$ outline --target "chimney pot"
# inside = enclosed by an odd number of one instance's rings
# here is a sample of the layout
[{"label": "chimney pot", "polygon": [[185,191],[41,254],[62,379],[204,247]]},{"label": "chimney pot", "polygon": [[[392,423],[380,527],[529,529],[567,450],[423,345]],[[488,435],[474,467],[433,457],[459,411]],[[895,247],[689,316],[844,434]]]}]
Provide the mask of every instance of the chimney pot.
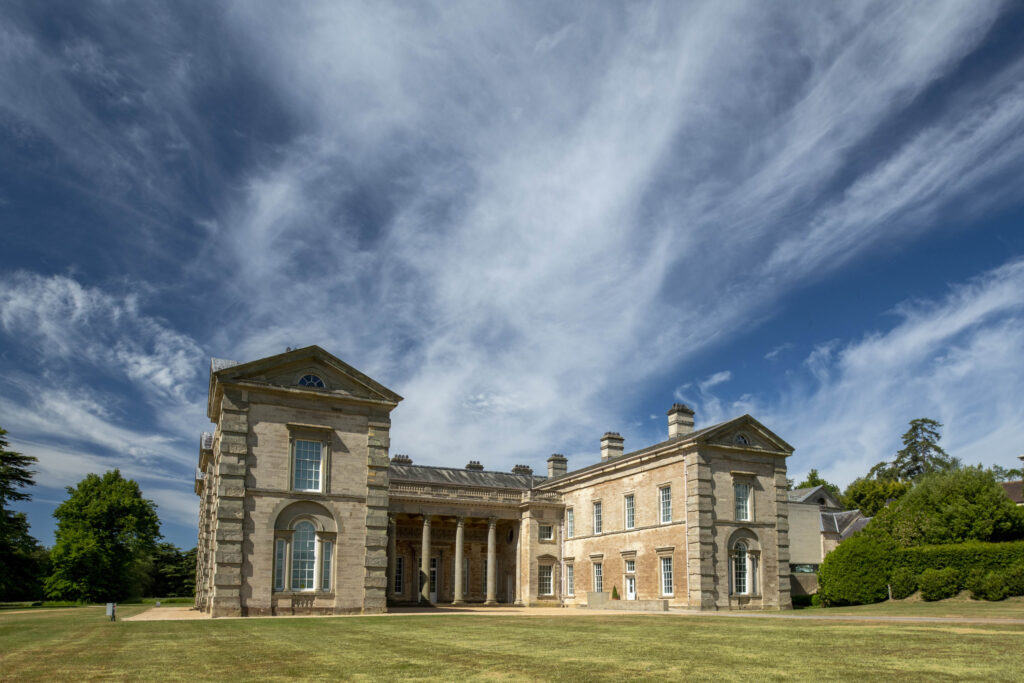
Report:
[{"label": "chimney pot", "polygon": [[679,438],[691,433],[694,431],[694,411],[685,404],[675,403],[667,413],[668,417],[668,423],[669,439]]},{"label": "chimney pot", "polygon": [[517,474],[528,475],[532,475],[533,473],[532,467],[526,465],[522,465],[516,464],[512,469],[512,473]]},{"label": "chimney pot", "polygon": [[567,459],[564,455],[555,453],[551,455],[547,460],[548,468],[548,477],[551,478],[566,474],[567,470]]},{"label": "chimney pot", "polygon": [[396,454],[391,458],[391,462],[396,464],[411,465],[413,461],[408,455],[404,454]]},{"label": "chimney pot", "polygon": [[600,441],[601,447],[601,460],[605,461],[609,459],[623,454],[624,450],[624,439],[618,432],[606,432]]},{"label": "chimney pot", "polygon": [[480,471],[484,470],[483,466],[480,462],[475,460],[471,460],[466,466],[465,470]]}]

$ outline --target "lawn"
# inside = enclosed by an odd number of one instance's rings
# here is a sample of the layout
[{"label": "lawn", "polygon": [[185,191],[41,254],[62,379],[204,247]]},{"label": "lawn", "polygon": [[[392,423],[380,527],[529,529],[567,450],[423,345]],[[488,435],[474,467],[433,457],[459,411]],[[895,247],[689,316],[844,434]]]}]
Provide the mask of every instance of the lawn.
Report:
[{"label": "lawn", "polygon": [[[101,607],[0,612],[0,679],[18,680],[142,679],[146,680],[417,679],[596,680],[634,678],[705,680],[774,679],[854,680],[900,678],[908,680],[1019,680],[1023,659],[1024,626],[820,621],[816,620],[750,619],[673,615],[529,617],[429,615],[345,618],[300,618],[109,623]],[[121,618],[149,608],[141,605],[119,608]]]}]

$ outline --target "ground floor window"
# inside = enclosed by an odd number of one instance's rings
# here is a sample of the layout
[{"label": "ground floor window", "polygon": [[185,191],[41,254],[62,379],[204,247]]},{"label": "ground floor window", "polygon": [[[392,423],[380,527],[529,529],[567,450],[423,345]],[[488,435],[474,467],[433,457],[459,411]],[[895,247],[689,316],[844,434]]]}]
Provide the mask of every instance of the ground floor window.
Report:
[{"label": "ground floor window", "polygon": [[671,595],[674,593],[673,578],[673,562],[671,557],[660,557],[661,570],[662,590],[662,595]]},{"label": "ground floor window", "polygon": [[321,589],[324,591],[329,591],[331,587],[331,575],[332,559],[333,543],[330,541],[324,541],[322,545],[322,558],[323,556],[321,575]]},{"label": "ground floor window", "polygon": [[314,580],[316,556],[316,532],[312,523],[303,521],[295,526],[292,542],[292,566],[291,589],[295,591],[304,591],[315,590]]},{"label": "ground floor window", "polygon": [[809,574],[816,573],[819,568],[819,564],[790,564],[790,572],[796,574],[804,573]]},{"label": "ground floor window", "polygon": [[404,556],[398,556],[396,559],[394,581],[393,590],[394,594],[399,595],[404,594],[404,573],[405,569]]},{"label": "ground floor window", "polygon": [[546,596],[553,595],[552,566],[550,565],[540,565],[538,568],[538,594]]},{"label": "ground floor window", "polygon": [[283,591],[285,584],[286,548],[287,543],[285,539],[276,539],[275,557],[274,586],[274,591]]},{"label": "ground floor window", "polygon": [[566,594],[570,596],[574,596],[574,565],[570,564],[565,566],[566,579]]},{"label": "ground floor window", "polygon": [[603,592],[603,572],[602,563],[594,563],[593,568],[593,584],[595,592]]},{"label": "ground floor window", "polygon": [[738,541],[734,546],[731,559],[733,564],[731,574],[733,594],[742,595],[757,595],[757,567],[758,553],[750,551],[745,541]]}]

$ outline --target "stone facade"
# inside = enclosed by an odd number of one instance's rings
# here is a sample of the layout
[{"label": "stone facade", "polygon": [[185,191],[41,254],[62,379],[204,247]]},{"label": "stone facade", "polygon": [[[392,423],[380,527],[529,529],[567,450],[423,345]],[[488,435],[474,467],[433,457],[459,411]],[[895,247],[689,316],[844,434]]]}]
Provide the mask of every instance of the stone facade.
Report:
[{"label": "stone facade", "polygon": [[749,415],[694,432],[693,411],[677,403],[669,412],[668,440],[627,453],[621,436],[610,432],[600,439],[600,461],[571,472],[563,455],[549,457],[547,477],[519,465],[510,473],[486,471],[473,460],[464,468],[418,466],[406,456],[389,457],[390,414],[402,398],[315,345],[245,364],[214,360],[211,369],[208,415],[217,428],[202,438],[195,487],[200,503],[196,606],[214,616],[380,612],[389,604],[462,603],[581,606],[607,600],[606,592],[657,609],[786,609],[790,607],[790,533],[785,461],[793,449]]}]

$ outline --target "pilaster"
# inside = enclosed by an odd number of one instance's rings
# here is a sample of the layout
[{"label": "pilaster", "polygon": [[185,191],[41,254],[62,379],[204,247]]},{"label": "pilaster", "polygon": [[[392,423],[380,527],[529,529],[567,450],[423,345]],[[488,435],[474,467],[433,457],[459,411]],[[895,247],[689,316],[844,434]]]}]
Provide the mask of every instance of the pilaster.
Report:
[{"label": "pilaster", "polygon": [[714,558],[713,527],[714,520],[712,475],[710,466],[705,455],[698,451],[686,456],[686,545],[688,602],[691,607],[709,610],[716,610],[716,576]]},{"label": "pilaster", "polygon": [[218,427],[219,437],[215,444],[214,467],[216,474],[213,482],[206,482],[215,486],[215,504],[212,512],[214,530],[212,546],[213,563],[211,617],[242,616],[241,597],[245,509],[244,511],[246,460],[248,449],[248,403],[243,392],[236,390],[226,390],[223,396]]},{"label": "pilaster", "polygon": [[371,419],[368,424],[367,489],[364,596],[362,613],[382,613],[386,611],[386,602],[388,559],[387,555],[388,537],[388,508],[389,460],[388,455],[390,422],[386,419]]}]

